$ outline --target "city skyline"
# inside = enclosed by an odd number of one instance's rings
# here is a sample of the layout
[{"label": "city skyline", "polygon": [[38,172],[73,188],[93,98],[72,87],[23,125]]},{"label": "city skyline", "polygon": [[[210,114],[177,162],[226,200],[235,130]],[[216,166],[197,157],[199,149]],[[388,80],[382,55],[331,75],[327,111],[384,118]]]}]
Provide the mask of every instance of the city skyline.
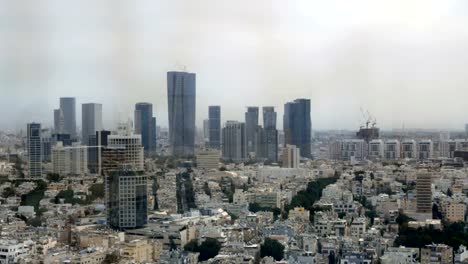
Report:
[{"label": "city skyline", "polygon": [[[167,126],[165,72],[185,69],[198,75],[197,127],[207,117],[207,105],[222,105],[224,120],[240,120],[247,105],[270,105],[275,107],[281,117],[283,103],[297,98],[311,98],[314,129],[355,129],[363,123],[360,108],[368,109],[376,118],[381,129],[401,128],[404,123],[406,128],[461,129],[468,120],[464,107],[467,61],[464,48],[468,42],[468,30],[460,25],[467,24],[466,1],[446,1],[442,4],[430,1],[393,2],[358,1],[337,5],[335,0],[326,3],[294,2],[284,8],[275,0],[265,9],[260,3],[252,4],[248,11],[243,8],[245,2],[209,1],[205,3],[186,3],[182,6],[180,1],[164,1],[145,5],[120,3],[111,5],[82,1],[71,8],[60,2],[50,0],[40,3],[31,3],[27,8],[14,1],[3,1],[0,10],[1,23],[8,26],[0,28],[0,38],[8,40],[5,45],[0,46],[0,68],[5,74],[0,75],[0,110],[11,118],[0,120],[0,130],[20,130],[25,122],[40,122],[47,126],[52,123],[49,110],[57,108],[56,99],[61,96],[77,97],[78,103],[97,102],[105,105],[104,126],[110,128],[119,121],[133,116],[133,105],[137,102],[149,100],[154,106],[159,125]],[[86,18],[82,26],[76,14]],[[48,8],[48,16],[42,16],[44,8]],[[153,17],[158,17],[159,23],[154,23]],[[17,16],[9,15],[9,9]],[[443,108],[433,106],[444,104]],[[42,43],[34,46],[29,43]]]}]

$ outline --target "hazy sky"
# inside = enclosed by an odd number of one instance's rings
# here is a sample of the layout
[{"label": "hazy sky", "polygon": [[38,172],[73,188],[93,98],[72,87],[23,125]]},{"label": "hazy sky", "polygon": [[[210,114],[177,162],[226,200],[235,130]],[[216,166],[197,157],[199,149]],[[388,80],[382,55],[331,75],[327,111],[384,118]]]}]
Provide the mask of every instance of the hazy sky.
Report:
[{"label": "hazy sky", "polygon": [[58,107],[60,96],[77,96],[77,125],[81,128],[81,103],[103,102],[105,128],[112,128],[116,122],[133,116],[134,104],[139,101],[153,102],[158,124],[167,126],[166,71],[185,69],[197,73],[197,124],[207,117],[208,104],[222,105],[222,119],[243,119],[246,105],[271,105],[277,108],[279,125],[282,125],[283,103],[298,98],[310,98],[312,102],[312,123],[314,129],[356,129],[362,122],[361,107],[368,110],[377,118],[379,126],[386,129],[406,127],[419,128],[462,129],[468,118],[468,1],[393,0],[389,1],[238,0],[154,0],[150,1],[88,0],[71,1],[61,0],[0,0],[0,129],[24,129],[27,122],[34,121],[52,125],[53,109]]}]

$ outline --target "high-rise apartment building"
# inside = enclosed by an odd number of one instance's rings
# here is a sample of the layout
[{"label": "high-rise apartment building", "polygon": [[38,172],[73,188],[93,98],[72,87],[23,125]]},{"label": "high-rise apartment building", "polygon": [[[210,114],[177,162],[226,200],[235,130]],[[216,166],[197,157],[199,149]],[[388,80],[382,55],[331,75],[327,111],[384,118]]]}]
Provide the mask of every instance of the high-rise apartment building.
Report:
[{"label": "high-rise apartment building", "polygon": [[387,140],[384,144],[384,158],[387,160],[396,160],[400,159],[400,142],[397,140]]},{"label": "high-rise apartment building", "polygon": [[62,175],[84,175],[88,173],[88,146],[82,146],[75,142],[72,146],[64,146],[62,142],[57,142],[57,144],[53,147],[52,152],[52,158],[53,172]]},{"label": "high-rise apartment building", "polygon": [[134,121],[135,129],[135,134],[141,135],[145,153],[150,153],[156,150],[156,121],[153,115],[153,107],[151,103],[146,103],[142,102],[135,105],[135,123]]},{"label": "high-rise apartment building", "polygon": [[373,160],[378,160],[383,159],[384,155],[384,141],[380,139],[374,139],[369,142],[369,148],[368,157]]},{"label": "high-rise apartment building", "polygon": [[247,107],[247,111],[245,114],[245,125],[246,133],[247,147],[247,151],[248,153],[255,152],[256,150],[256,132],[258,127],[259,121],[259,108],[257,107]]},{"label": "high-rise apartment building", "polygon": [[285,144],[296,145],[300,150],[301,156],[307,158],[312,158],[311,151],[311,108],[309,99],[296,99],[295,101],[291,102],[285,104],[284,109],[284,113],[283,122],[285,137]]},{"label": "high-rise apartment building", "polygon": [[60,108],[63,114],[64,126],[64,131],[62,131],[66,134],[68,134],[73,138],[77,137],[76,136],[76,101],[74,97],[63,97],[61,98],[60,99]]},{"label": "high-rise apartment building", "polygon": [[404,140],[401,142],[402,158],[405,159],[416,159],[417,157],[417,145],[415,140]]},{"label": "high-rise apartment building", "polygon": [[288,145],[283,149],[282,158],[282,167],[285,168],[298,168],[300,163],[300,149],[293,145]]},{"label": "high-rise apartment building", "polygon": [[421,160],[433,159],[433,144],[431,140],[422,140],[418,142],[417,147],[418,158]]},{"label": "high-rise apartment building", "polygon": [[209,106],[209,144],[210,148],[220,150],[221,146],[221,110],[220,106]]},{"label": "high-rise apartment building", "polygon": [[140,228],[147,224],[148,209],[147,176],[143,175],[142,172],[124,169],[119,169],[111,172],[106,178],[107,217],[109,227],[118,230],[122,230]]},{"label": "high-rise apartment building", "polygon": [[37,123],[28,123],[27,126],[27,146],[28,152],[29,170],[29,174],[31,178],[35,178],[42,177],[42,154],[41,131],[41,124]]},{"label": "high-rise apartment building", "polygon": [[416,185],[416,202],[417,200],[416,209],[417,214],[427,214],[430,220],[432,217],[432,190],[431,186],[432,180],[432,175],[428,172],[419,172],[417,176]]},{"label": "high-rise apartment building", "polygon": [[226,125],[223,129],[222,134],[223,132],[223,141],[222,156],[224,160],[236,162],[242,162],[246,160],[247,156],[247,151],[246,132],[245,123],[234,121],[227,121]]},{"label": "high-rise apartment building", "polygon": [[195,134],[196,130],[195,126],[196,102],[196,77],[195,73],[181,72],[172,71],[167,73],[168,114],[169,120],[169,132],[171,149],[174,156],[194,156],[194,151]]},{"label": "high-rise apartment building", "polygon": [[102,130],[102,104],[94,103],[87,103],[82,105],[82,136],[81,141],[83,145],[89,145],[89,137],[95,135],[96,131]]},{"label": "high-rise apartment building", "polygon": [[203,122],[203,139],[205,143],[206,143],[208,147],[209,145],[209,119],[205,119]]}]

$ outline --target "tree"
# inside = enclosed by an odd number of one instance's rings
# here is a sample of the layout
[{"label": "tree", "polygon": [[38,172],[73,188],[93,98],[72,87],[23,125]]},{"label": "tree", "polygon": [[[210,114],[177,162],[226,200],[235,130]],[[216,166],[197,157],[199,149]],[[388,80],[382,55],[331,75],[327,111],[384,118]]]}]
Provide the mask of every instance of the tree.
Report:
[{"label": "tree", "polygon": [[449,187],[447,191],[447,196],[452,197],[453,193],[451,189]]},{"label": "tree", "polygon": [[12,187],[8,187],[6,188],[5,188],[2,194],[3,197],[6,198],[11,197],[9,196],[14,196],[15,194],[15,189]]},{"label": "tree", "polygon": [[272,257],[277,261],[279,261],[283,259],[284,255],[284,247],[281,243],[276,240],[270,239],[271,238],[266,238],[264,242],[261,246],[260,251],[261,258],[268,256]]},{"label": "tree", "polygon": [[219,252],[221,248],[221,245],[219,241],[215,239],[211,238],[207,238],[204,242],[200,244],[198,252],[200,253],[199,257],[199,261],[204,261],[212,258],[218,255]]},{"label": "tree", "polygon": [[439,210],[438,205],[434,203],[432,207],[432,218],[435,219],[442,219],[442,214]]},{"label": "tree", "polygon": [[107,254],[105,258],[102,263],[105,264],[107,264],[118,263],[120,259],[120,255],[116,252],[112,252],[114,253]]},{"label": "tree", "polygon": [[59,174],[55,173],[48,173],[46,179],[50,182],[59,182],[63,179],[62,178]]},{"label": "tree", "polygon": [[184,250],[186,251],[193,252],[198,252],[199,250],[198,241],[195,239],[194,239],[190,241],[184,246]]}]

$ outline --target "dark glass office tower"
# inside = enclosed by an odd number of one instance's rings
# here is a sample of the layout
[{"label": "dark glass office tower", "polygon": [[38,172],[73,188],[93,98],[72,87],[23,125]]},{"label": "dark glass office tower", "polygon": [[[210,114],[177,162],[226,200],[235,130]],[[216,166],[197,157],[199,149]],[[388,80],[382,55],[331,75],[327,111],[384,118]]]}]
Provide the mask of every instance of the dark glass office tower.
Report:
[{"label": "dark glass office tower", "polygon": [[29,174],[31,178],[37,178],[42,177],[42,154],[41,131],[41,124],[37,123],[31,123],[27,125],[27,143],[29,170]]},{"label": "dark glass office tower", "polygon": [[220,106],[209,106],[209,142],[210,148],[215,149],[220,149],[221,141],[221,110]]},{"label": "dark glass office tower", "polygon": [[135,105],[135,134],[140,134],[142,137],[142,142],[145,152],[146,153],[150,153],[156,151],[156,120],[153,116],[153,107],[151,103],[146,103],[142,102]]},{"label": "dark glass office tower", "polygon": [[147,223],[148,209],[147,186],[147,177],[140,172],[122,169],[122,170],[113,171],[109,176],[106,176],[106,183],[107,213],[108,223],[109,227],[118,230],[134,229],[144,227]]},{"label": "dark glass office tower", "polygon": [[65,134],[69,134],[72,138],[76,138],[76,101],[74,97],[64,97],[60,98],[60,108],[62,112],[63,116],[63,133]]},{"label": "dark glass office tower", "polygon": [[264,125],[263,129],[259,129],[259,135],[257,135],[258,140],[259,140],[257,144],[261,145],[256,148],[261,150],[258,152],[261,154],[260,157],[268,161],[273,162],[277,162],[278,144],[278,132],[276,128],[277,114],[274,109],[274,107],[263,107],[263,123]]},{"label": "dark glass office tower", "polygon": [[82,105],[82,136],[81,141],[83,145],[90,145],[89,137],[95,135],[96,131],[102,130],[102,104],[94,103],[87,103]]},{"label": "dark glass office tower", "polygon": [[297,146],[300,150],[301,156],[307,158],[311,158],[311,116],[310,99],[296,99],[295,101],[291,102],[285,104],[284,109],[284,113],[283,122],[285,137],[285,145],[293,145]]},{"label": "dark glass office tower", "polygon": [[247,151],[248,153],[255,152],[256,150],[256,131],[258,126],[259,120],[259,108],[257,107],[248,107],[245,116],[246,137],[247,143]]},{"label": "dark glass office tower", "polygon": [[167,73],[168,105],[169,134],[172,153],[174,156],[185,157],[194,155],[195,128],[196,96],[196,77],[195,73],[181,72],[172,71]]}]

